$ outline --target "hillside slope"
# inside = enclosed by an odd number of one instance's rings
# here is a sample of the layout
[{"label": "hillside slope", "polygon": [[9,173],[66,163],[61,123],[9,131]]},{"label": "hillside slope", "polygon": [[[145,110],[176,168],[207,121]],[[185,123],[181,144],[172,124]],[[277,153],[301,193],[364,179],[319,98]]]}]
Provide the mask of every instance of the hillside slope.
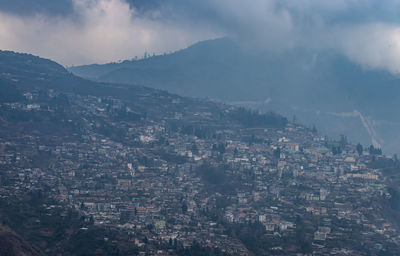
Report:
[{"label": "hillside slope", "polygon": [[[143,85],[163,89],[186,96],[205,97],[260,109],[277,111],[288,116],[296,115],[298,120],[309,125],[315,124],[323,132],[335,137],[341,134],[348,135],[353,141],[382,146],[389,152],[400,152],[400,134],[395,132],[400,130],[400,118],[396,110],[400,108],[400,82],[397,77],[383,71],[366,70],[338,54],[325,52],[312,52],[302,49],[295,49],[275,54],[257,51],[243,46],[227,38],[223,38],[199,43],[171,54],[156,56],[145,59],[98,65],[71,67],[69,70],[77,75],[100,81],[117,82]],[[359,112],[370,124],[368,128],[359,115],[351,115],[354,111]]]},{"label": "hillside slope", "polygon": [[38,256],[45,255],[36,250],[19,236],[13,232],[8,228],[1,226],[0,227],[0,255],[5,256]]},{"label": "hillside slope", "polygon": [[[271,113],[265,114],[207,100],[179,96],[160,90],[139,86],[90,81],[71,75],[56,63],[28,55],[18,55],[0,71],[2,81],[16,89],[17,97],[0,102],[0,217],[2,225],[7,225],[22,239],[47,255],[225,255],[287,255],[336,253],[339,246],[353,255],[380,254],[399,255],[398,216],[398,160],[385,158],[379,149],[362,147],[347,142],[344,137],[339,142],[322,136],[314,130],[289,122],[282,116]],[[329,236],[324,245],[316,244],[315,233],[320,231]],[[10,246],[16,238],[6,234],[4,246]],[[393,183],[382,174],[388,166]],[[7,59],[11,52],[0,52],[0,59]],[[361,118],[369,125],[363,115],[353,112]],[[29,246],[14,244],[16,248]]]}]

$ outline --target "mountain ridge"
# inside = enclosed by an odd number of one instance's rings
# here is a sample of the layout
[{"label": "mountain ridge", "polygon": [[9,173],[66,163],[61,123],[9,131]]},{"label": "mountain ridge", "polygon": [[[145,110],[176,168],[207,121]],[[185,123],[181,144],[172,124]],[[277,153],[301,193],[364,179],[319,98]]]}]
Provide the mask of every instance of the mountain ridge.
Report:
[{"label": "mountain ridge", "polygon": [[[309,125],[314,124],[321,128],[322,132],[332,136],[343,134],[365,144],[372,144],[374,139],[370,136],[362,123],[353,118],[352,122],[358,122],[355,127],[344,127],[349,118],[340,120],[340,125],[335,125],[339,118],[331,119],[329,113],[334,112],[338,113],[351,112],[356,109],[364,116],[376,123],[380,120],[398,122],[400,119],[395,110],[400,108],[400,82],[398,77],[382,70],[369,70],[351,62],[339,54],[323,51],[311,51],[303,49],[293,49],[277,54],[244,48],[240,43],[228,38],[200,42],[182,50],[169,54],[156,56],[140,60],[133,60],[103,65],[93,65],[68,68],[72,73],[93,79],[99,81],[116,82],[128,84],[139,84],[170,91],[181,95],[201,97],[221,100],[226,102],[249,101],[264,102],[256,108],[266,111],[271,110],[289,116],[296,115],[299,121]],[[399,136],[393,132],[400,127],[394,126],[384,126],[375,124],[375,129],[383,141],[383,146],[389,152],[400,152],[399,139],[393,144],[390,139]],[[326,121],[320,122],[316,113],[324,114]],[[355,129],[363,130],[363,136],[354,131]],[[329,120],[329,125],[324,124]]]}]

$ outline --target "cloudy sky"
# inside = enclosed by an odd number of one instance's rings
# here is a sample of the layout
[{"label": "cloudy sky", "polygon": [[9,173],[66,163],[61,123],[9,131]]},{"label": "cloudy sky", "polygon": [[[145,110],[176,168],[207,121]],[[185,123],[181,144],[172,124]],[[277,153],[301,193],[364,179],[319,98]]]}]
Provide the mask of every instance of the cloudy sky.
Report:
[{"label": "cloudy sky", "polygon": [[141,56],[146,52],[150,54],[169,52],[186,47],[197,41],[225,36],[230,36],[261,49],[274,52],[299,47],[317,51],[322,50],[336,51],[368,69],[383,69],[396,74],[400,73],[400,0],[250,0],[246,1],[240,0],[0,0],[0,49],[27,52],[53,59],[64,65],[72,65],[116,61]]}]

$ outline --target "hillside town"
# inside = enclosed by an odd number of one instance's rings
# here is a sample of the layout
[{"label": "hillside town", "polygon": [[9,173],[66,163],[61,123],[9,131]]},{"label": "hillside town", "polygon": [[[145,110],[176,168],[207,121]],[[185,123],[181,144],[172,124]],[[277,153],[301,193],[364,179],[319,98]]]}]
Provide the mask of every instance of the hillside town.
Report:
[{"label": "hillside town", "polygon": [[[344,136],[336,141],[321,135],[315,130],[295,123],[280,125],[251,124],[251,115],[262,120],[263,114],[204,100],[194,100],[140,87],[136,89],[135,98],[131,101],[109,96],[98,96],[59,92],[55,90],[25,90],[24,100],[0,105],[2,113],[24,113],[28,116],[53,116],[59,124],[58,134],[33,125],[24,131],[3,126],[0,141],[0,194],[2,199],[21,196],[28,191],[43,190],[63,207],[77,210],[85,219],[84,231],[92,225],[121,230],[129,234],[140,255],[174,255],[176,246],[186,248],[196,244],[204,247],[215,248],[228,255],[260,255],[266,253],[273,255],[376,255],[385,252],[395,255],[400,253],[400,236],[398,228],[386,215],[383,203],[391,198],[386,177],[379,168],[372,168],[371,163],[380,159],[393,160],[373,150],[350,144]],[[249,241],[240,234],[250,228],[254,228],[255,241]],[[233,118],[243,112],[246,122]]]}]

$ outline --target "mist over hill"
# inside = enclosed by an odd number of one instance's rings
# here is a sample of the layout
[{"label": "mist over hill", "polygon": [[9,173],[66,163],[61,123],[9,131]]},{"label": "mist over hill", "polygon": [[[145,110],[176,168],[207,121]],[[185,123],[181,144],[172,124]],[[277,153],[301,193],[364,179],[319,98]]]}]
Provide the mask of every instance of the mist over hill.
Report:
[{"label": "mist over hill", "polygon": [[[157,89],[136,85],[90,81],[72,74],[55,62],[30,55],[0,50],[0,90],[10,93],[0,101],[0,237],[0,252],[13,255],[136,255],[140,254],[203,255],[294,255],[301,253],[336,251],[338,244],[357,255],[385,253],[399,256],[398,227],[400,222],[399,159],[384,156],[380,149],[350,143],[344,136],[340,141],[323,136],[316,131],[289,121],[283,116],[270,112],[266,114],[208,100],[181,96]],[[339,118],[358,118],[368,129],[372,122],[360,112],[355,111],[345,114],[330,114]],[[262,108],[260,97],[234,103],[232,96],[228,102]],[[268,110],[279,93],[263,103]],[[316,213],[306,210],[317,204],[321,209]],[[287,100],[297,100],[293,92],[288,94]],[[290,101],[280,100],[281,107],[286,105]],[[165,233],[181,235],[164,237]],[[324,247],[314,243],[324,241]],[[272,220],[279,216],[278,224]],[[315,89],[316,94],[325,91]],[[318,97],[310,93],[310,99]]]},{"label": "mist over hill", "polygon": [[129,60],[117,63],[71,67],[70,71],[79,76],[101,81],[137,84],[163,89],[186,96],[205,97],[263,110],[277,111],[289,117],[295,116],[296,120],[307,125],[316,125],[320,131],[334,137],[342,134],[347,136],[354,142],[360,142],[366,145],[373,144],[382,148],[388,153],[400,152],[400,118],[397,112],[400,106],[400,80],[386,71],[369,70],[351,62],[343,56],[332,51],[314,52],[300,48],[274,53],[260,51],[241,45],[235,41],[227,38],[199,42],[187,48],[173,53],[136,60]]},{"label": "mist over hill", "polygon": [[0,256],[28,255],[103,256],[168,255],[172,256],[339,255],[400,255],[400,116],[397,112],[400,108],[400,0],[319,1],[315,0],[121,0],[0,0]]},{"label": "mist over hill", "polygon": [[[163,162],[170,164],[190,164],[191,158],[162,148],[170,146],[167,133],[175,134],[179,137],[171,146],[181,143],[184,138],[221,141],[221,131],[227,129],[272,131],[285,129],[288,124],[288,119],[273,113],[266,114],[205,100],[178,96],[164,91],[145,87],[89,81],[71,74],[58,63],[28,54],[24,54],[8,51],[0,51],[0,221],[0,255],[138,255],[139,247],[134,241],[146,241],[146,250],[153,256],[159,244],[150,241],[135,228],[135,232],[128,233],[120,224],[119,219],[125,224],[131,217],[127,209],[121,213],[115,209],[123,206],[119,203],[112,207],[118,221],[115,227],[105,226],[96,222],[81,200],[77,208],[72,201],[60,199],[60,193],[71,191],[67,186],[80,183],[83,177],[90,178],[81,184],[90,184],[101,168],[105,174],[96,189],[102,189],[101,194],[107,197],[116,191],[124,198],[130,192],[120,187],[108,174],[117,171],[116,177],[135,180],[147,185],[154,181],[154,175],[147,176],[150,172],[144,172],[147,178],[144,182],[132,168]],[[166,175],[159,180],[176,179],[173,173],[160,173],[160,168],[154,165],[155,176]],[[158,131],[164,134],[156,137],[144,135],[144,130]],[[71,146],[77,148],[68,153],[70,160],[58,155]],[[208,253],[206,248],[197,245],[189,250],[205,251],[205,255],[226,255]],[[175,245],[175,255],[194,255],[183,254],[176,240]],[[119,188],[112,193],[110,187],[103,184],[111,182]],[[246,139],[253,143],[262,141],[246,134]],[[111,151],[102,156],[91,150],[102,151],[106,149]],[[220,143],[214,150],[225,151],[224,143]],[[190,148],[198,155],[200,143]],[[86,173],[94,163],[94,174]],[[96,145],[98,143],[110,143],[113,147]],[[66,171],[67,166],[72,166],[78,171]],[[179,209],[183,202],[176,201],[179,205],[171,208]],[[126,160],[121,161],[116,152],[120,153]],[[89,160],[89,155],[96,155],[96,159]],[[86,152],[86,157],[77,152]],[[159,198],[153,194],[147,194],[154,198]],[[50,191],[56,192],[50,197]],[[212,172],[207,177],[214,177]],[[169,183],[175,188],[177,184]],[[195,158],[200,161],[202,157]],[[75,163],[70,165],[65,162]]]}]

